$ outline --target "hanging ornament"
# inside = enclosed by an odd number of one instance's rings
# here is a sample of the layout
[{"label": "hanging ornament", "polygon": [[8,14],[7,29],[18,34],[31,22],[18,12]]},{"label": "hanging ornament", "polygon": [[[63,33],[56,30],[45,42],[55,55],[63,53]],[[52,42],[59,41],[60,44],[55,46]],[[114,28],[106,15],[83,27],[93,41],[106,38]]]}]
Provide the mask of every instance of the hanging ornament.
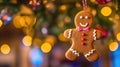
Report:
[{"label": "hanging ornament", "polygon": [[46,4],[45,7],[48,12],[53,13],[55,12],[56,8],[55,4],[52,2],[50,2]]},{"label": "hanging ornament", "polygon": [[95,0],[100,4],[106,4],[112,0]]},{"label": "hanging ornament", "polygon": [[36,10],[38,6],[39,8],[40,5],[40,0],[30,0],[28,5],[31,9]]},{"label": "hanging ornament", "polygon": [[68,29],[64,31],[64,36],[67,38],[72,40],[72,44],[68,50],[66,51],[65,56],[66,58],[72,61],[77,59],[82,53],[86,59],[91,62],[92,62],[96,61],[99,57],[99,53],[98,55],[96,48],[95,50],[95,47],[93,47],[93,42],[101,38],[102,36],[101,34],[105,35],[105,34],[102,30],[102,29],[99,30],[92,27],[92,25],[94,22],[93,20],[94,18],[92,14],[92,12],[87,10],[88,9],[87,6],[86,0],[82,0],[83,6],[83,10],[77,13],[75,16],[74,20],[75,28]]}]

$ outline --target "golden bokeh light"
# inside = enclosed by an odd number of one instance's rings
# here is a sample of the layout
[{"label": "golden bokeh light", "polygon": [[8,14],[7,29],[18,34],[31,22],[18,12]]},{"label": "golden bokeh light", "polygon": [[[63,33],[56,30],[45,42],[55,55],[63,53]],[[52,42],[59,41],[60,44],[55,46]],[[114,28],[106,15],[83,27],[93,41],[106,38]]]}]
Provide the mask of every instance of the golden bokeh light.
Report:
[{"label": "golden bokeh light", "polygon": [[45,42],[47,42],[51,44],[51,46],[55,46],[54,45],[56,41],[56,38],[53,36],[50,35],[46,37]]},{"label": "golden bokeh light", "polygon": [[[13,19],[13,25],[17,28],[22,28],[23,26],[23,24],[22,26],[20,22],[21,20],[21,16],[19,15],[15,15]],[[23,23],[24,23],[24,22],[23,21]]]},{"label": "golden bokeh light", "polygon": [[95,16],[97,13],[97,11],[96,10],[92,10],[92,14]]},{"label": "golden bokeh light", "polygon": [[23,40],[22,40],[24,45],[27,46],[31,46],[32,44],[32,37],[28,35],[24,37]]},{"label": "golden bokeh light", "polygon": [[108,16],[111,15],[112,11],[112,9],[110,7],[106,6],[107,7],[103,7],[101,10],[101,14],[104,16]]},{"label": "golden bokeh light", "polygon": [[110,51],[116,51],[118,47],[118,43],[116,42],[112,42],[109,46]]},{"label": "golden bokeh light", "polygon": [[67,8],[67,6],[66,5],[62,5],[61,7],[60,5],[60,10],[61,10],[65,11]]},{"label": "golden bokeh light", "polygon": [[20,17],[19,20],[19,22],[22,27],[26,27],[27,25],[26,26],[24,17]]},{"label": "golden bokeh light", "polygon": [[118,33],[117,36],[117,40],[120,41],[120,33]]},{"label": "golden bokeh light", "polygon": [[78,8],[82,7],[81,6],[79,2],[78,2],[74,5]]},{"label": "golden bokeh light", "polygon": [[5,54],[9,54],[10,52],[10,48],[8,44],[3,44],[0,49],[1,51],[1,53]]},{"label": "golden bokeh light", "polygon": [[96,3],[96,0],[89,0],[93,3]]},{"label": "golden bokeh light", "polygon": [[0,27],[2,27],[3,23],[1,19],[0,22]]},{"label": "golden bokeh light", "polygon": [[39,45],[43,43],[42,42],[39,38],[35,38],[33,41],[34,46],[35,45]]},{"label": "golden bokeh light", "polygon": [[117,13],[115,16],[115,19],[120,19],[119,15]]},{"label": "golden bokeh light", "polygon": [[59,22],[58,26],[61,28],[65,27],[64,26],[64,22]]},{"label": "golden bokeh light", "polygon": [[108,19],[111,21],[113,21],[113,18],[109,17]]},{"label": "golden bokeh light", "polygon": [[60,33],[58,37],[60,41],[61,41],[65,42],[69,40],[68,39],[64,37],[63,33]]},{"label": "golden bokeh light", "polygon": [[41,50],[45,53],[49,53],[51,51],[52,47],[50,43],[46,42],[41,45]]}]

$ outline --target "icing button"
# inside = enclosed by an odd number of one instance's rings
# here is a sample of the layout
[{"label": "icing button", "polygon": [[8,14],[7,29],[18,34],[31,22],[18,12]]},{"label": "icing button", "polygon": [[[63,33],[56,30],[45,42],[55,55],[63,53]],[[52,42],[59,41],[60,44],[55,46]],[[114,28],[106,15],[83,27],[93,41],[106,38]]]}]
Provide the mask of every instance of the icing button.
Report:
[{"label": "icing button", "polygon": [[82,36],[85,36],[85,33],[82,33]]},{"label": "icing button", "polygon": [[85,43],[83,42],[81,42],[81,45],[85,45]]},{"label": "icing button", "polygon": [[82,38],[80,39],[83,41],[86,39]]}]

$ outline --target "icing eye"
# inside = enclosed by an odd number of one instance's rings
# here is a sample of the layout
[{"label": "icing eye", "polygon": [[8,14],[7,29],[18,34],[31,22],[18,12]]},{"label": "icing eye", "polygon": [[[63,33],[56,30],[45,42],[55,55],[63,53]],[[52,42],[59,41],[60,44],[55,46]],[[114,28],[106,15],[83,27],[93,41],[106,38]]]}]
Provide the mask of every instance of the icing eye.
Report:
[{"label": "icing eye", "polygon": [[85,15],[85,19],[88,19],[90,17],[86,16]]},{"label": "icing eye", "polygon": [[84,16],[80,16],[80,19],[84,18],[82,17]]}]

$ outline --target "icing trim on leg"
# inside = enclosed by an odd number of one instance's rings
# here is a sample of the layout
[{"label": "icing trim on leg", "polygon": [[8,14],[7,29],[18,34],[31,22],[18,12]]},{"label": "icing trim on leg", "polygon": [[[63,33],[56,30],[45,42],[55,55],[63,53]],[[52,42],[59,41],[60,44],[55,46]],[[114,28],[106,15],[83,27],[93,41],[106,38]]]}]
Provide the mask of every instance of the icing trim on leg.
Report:
[{"label": "icing trim on leg", "polygon": [[91,50],[83,56],[88,57],[93,54],[93,53],[97,50],[93,49]]},{"label": "icing trim on leg", "polygon": [[70,47],[70,51],[74,54],[78,56],[79,56],[79,53],[75,50],[71,48]]}]

